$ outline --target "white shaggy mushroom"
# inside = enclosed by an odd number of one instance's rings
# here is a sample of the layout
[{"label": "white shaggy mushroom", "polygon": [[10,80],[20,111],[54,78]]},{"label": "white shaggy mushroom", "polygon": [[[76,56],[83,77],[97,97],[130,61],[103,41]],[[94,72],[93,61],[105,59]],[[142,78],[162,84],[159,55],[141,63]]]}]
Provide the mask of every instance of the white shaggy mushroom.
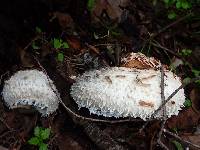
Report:
[{"label": "white shaggy mushroom", "polygon": [[[107,117],[135,117],[133,118],[139,117],[145,120],[149,118],[154,112],[162,103],[161,96],[161,91],[160,87],[161,79],[161,73],[159,70],[149,69],[142,69],[119,67],[112,67],[103,69],[86,72],[81,76],[77,77],[76,82],[72,85],[71,90],[71,95],[80,108],[85,107],[89,109],[90,113],[100,115]],[[178,114],[181,109],[185,100],[184,90],[182,88],[166,105],[166,113],[167,117]],[[173,74],[172,72],[165,70],[165,84],[164,86],[165,90],[164,94],[166,98],[176,89],[181,85],[180,78]],[[162,118],[162,111],[153,117],[157,118]]]},{"label": "white shaggy mushroom", "polygon": [[24,105],[29,105],[34,107],[43,115],[41,116],[46,116],[54,112],[58,107],[59,101],[57,95],[60,96],[57,94],[56,96],[55,92],[59,93],[58,92],[52,81],[41,71],[37,70],[27,70],[23,71],[19,71],[14,74],[9,80],[5,81],[5,82],[2,93],[5,102],[9,108],[17,108]]}]

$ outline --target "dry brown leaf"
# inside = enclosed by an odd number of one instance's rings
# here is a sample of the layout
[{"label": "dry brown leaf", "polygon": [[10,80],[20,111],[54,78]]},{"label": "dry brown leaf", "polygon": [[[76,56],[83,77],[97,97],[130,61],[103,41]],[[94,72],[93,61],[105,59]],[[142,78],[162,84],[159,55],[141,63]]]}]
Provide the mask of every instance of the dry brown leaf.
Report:
[{"label": "dry brown leaf", "polygon": [[190,93],[190,99],[192,102],[192,106],[195,110],[196,111],[200,113],[200,89],[196,88],[194,88]]},{"label": "dry brown leaf", "polygon": [[109,17],[113,20],[118,20],[118,22],[120,22],[123,11],[120,7],[120,6],[123,7],[127,6],[129,2],[129,0],[98,0],[95,5],[92,13],[93,20],[98,21],[97,18],[97,16],[100,17],[103,11],[106,11]]},{"label": "dry brown leaf", "polygon": [[54,12],[53,15],[53,19],[56,18],[57,18],[59,23],[63,30],[64,29],[69,28],[73,28],[74,26],[74,22],[72,18],[69,14],[65,13],[58,12]]},{"label": "dry brown leaf", "polygon": [[67,43],[71,46],[69,47],[76,50],[80,50],[81,48],[81,44],[79,39],[73,36],[71,36],[67,38]]},{"label": "dry brown leaf", "polygon": [[189,108],[185,110],[180,111],[178,116],[174,116],[169,119],[168,118],[167,125],[170,128],[172,128],[185,129],[193,127],[197,125],[198,123],[198,119],[199,121],[200,117],[199,113],[195,112],[192,108]]},{"label": "dry brown leaf", "polygon": [[188,135],[187,136],[185,135],[180,137],[183,138],[185,140],[190,141],[192,143],[200,146],[200,134],[196,135]]}]

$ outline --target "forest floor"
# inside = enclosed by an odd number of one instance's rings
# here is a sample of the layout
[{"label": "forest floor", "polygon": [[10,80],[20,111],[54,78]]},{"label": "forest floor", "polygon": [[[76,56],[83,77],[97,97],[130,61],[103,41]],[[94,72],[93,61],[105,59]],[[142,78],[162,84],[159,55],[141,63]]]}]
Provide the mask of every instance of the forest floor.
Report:
[{"label": "forest floor", "polygon": [[[45,2],[41,0],[27,2],[9,1],[1,5],[0,24],[0,59],[1,89],[3,89],[4,81],[8,79],[18,70],[35,69],[43,70],[54,82],[61,96],[63,102],[55,113],[47,117],[43,117],[36,111],[31,111],[24,109],[16,109],[12,110],[7,107],[2,96],[0,103],[0,150],[32,150],[39,149],[38,145],[32,145],[27,142],[34,136],[34,130],[39,129],[50,129],[50,136],[43,142],[48,145],[48,149],[63,150],[119,149],[173,149],[181,150],[188,147],[191,149],[200,149],[200,84],[198,79],[196,82],[190,82],[192,78],[199,78],[200,74],[200,10],[198,5],[193,5],[189,10],[179,10],[174,7],[166,8],[164,2],[154,2],[142,0],[100,0],[93,4],[89,5],[86,1],[70,0],[62,0],[54,2]],[[131,52],[143,52],[146,56],[156,58],[166,65],[184,81],[190,80],[186,86],[184,86],[186,98],[184,106],[177,116],[173,116],[165,121],[160,120],[144,121],[139,118],[107,118],[90,114],[87,109],[83,109],[79,110],[77,105],[70,96],[70,86],[74,83],[73,77],[92,69],[98,69],[104,67],[121,66],[121,58]],[[176,11],[176,17],[168,15],[172,10]],[[146,124],[143,130],[140,129]]]}]

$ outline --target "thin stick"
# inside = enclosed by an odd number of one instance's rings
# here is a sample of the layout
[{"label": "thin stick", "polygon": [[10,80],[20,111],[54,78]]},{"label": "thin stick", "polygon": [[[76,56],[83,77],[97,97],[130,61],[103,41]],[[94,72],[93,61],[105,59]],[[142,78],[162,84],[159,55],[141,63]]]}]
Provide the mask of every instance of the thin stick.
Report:
[{"label": "thin stick", "polygon": [[[159,145],[163,148],[167,150],[169,150],[165,144],[161,141],[162,136],[164,127],[167,119],[166,114],[166,108],[164,105],[163,110],[163,118],[164,120],[162,122],[161,128],[158,135],[158,139],[157,141]],[[161,91],[161,96],[162,104],[165,103],[164,87],[164,67],[162,64],[161,69],[161,85],[160,83]]]},{"label": "thin stick", "polygon": [[180,18],[173,22],[161,29],[156,33],[153,33],[151,36],[151,38],[153,38],[157,36],[161,33],[168,29],[169,28],[184,20],[188,18],[188,17],[192,15],[192,13],[190,13]]},{"label": "thin stick", "polygon": [[[165,99],[164,90],[164,67],[162,64],[161,69],[161,85],[160,83],[161,91],[161,96],[162,104],[165,103]],[[166,107],[163,107],[163,115],[165,121],[166,118]]]},{"label": "thin stick", "polygon": [[194,144],[191,142],[183,139],[177,135],[171,132],[166,129],[163,130],[163,131],[168,134],[183,142],[195,148],[200,149],[200,146],[196,144]]},{"label": "thin stick", "polygon": [[184,83],[179,87],[167,98],[163,104],[161,104],[161,106],[150,116],[152,117],[160,111],[165,104],[166,106],[166,104],[171,98],[177,94],[179,90],[183,88],[189,84],[194,82],[198,80],[200,80],[200,77],[198,77],[191,79],[188,83]]}]

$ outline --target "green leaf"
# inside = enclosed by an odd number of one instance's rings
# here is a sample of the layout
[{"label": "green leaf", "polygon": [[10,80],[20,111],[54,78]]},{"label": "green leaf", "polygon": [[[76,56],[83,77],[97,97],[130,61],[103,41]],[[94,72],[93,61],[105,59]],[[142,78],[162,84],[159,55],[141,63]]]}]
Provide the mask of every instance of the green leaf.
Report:
[{"label": "green leaf", "polygon": [[186,84],[188,84],[191,80],[191,78],[189,77],[187,77],[183,79],[183,83]]},{"label": "green leaf", "polygon": [[29,141],[28,139],[28,143],[32,145],[39,145],[40,141],[37,137],[32,137]]},{"label": "green leaf", "polygon": [[200,70],[192,69],[192,72],[196,78],[197,77],[200,76]]},{"label": "green leaf", "polygon": [[176,3],[176,8],[179,9],[182,7],[181,4],[180,0],[179,2],[178,0]]},{"label": "green leaf", "polygon": [[40,47],[36,45],[36,43],[37,42],[33,41],[31,46],[33,46],[31,47],[35,50],[40,49]]},{"label": "green leaf", "polygon": [[192,106],[192,101],[190,99],[186,99],[184,103],[182,104],[187,108],[188,108]]},{"label": "green leaf", "polygon": [[119,32],[111,31],[111,34],[114,36],[119,36],[121,34]]},{"label": "green leaf", "polygon": [[87,5],[88,10],[91,12],[94,7],[95,3],[95,0],[88,0]]},{"label": "green leaf", "polygon": [[50,134],[50,130],[51,129],[47,128],[41,131],[41,139],[45,140],[49,138]]},{"label": "green leaf", "polygon": [[186,1],[182,1],[181,4],[181,5],[183,9],[187,9],[191,8],[191,4],[190,3]]},{"label": "green leaf", "polygon": [[177,142],[179,141],[173,140],[172,142],[175,146],[177,150],[184,150],[182,145],[180,144],[182,143]]},{"label": "green leaf", "polygon": [[173,131],[171,132],[178,133],[178,129],[179,128],[175,127],[170,130]]},{"label": "green leaf", "polygon": [[169,0],[164,0],[164,1],[167,5],[169,2]]},{"label": "green leaf", "polygon": [[53,43],[54,48],[58,49],[61,48],[62,44],[62,40],[60,39],[58,39],[54,38]]},{"label": "green leaf", "polygon": [[175,12],[171,12],[168,14],[168,18],[171,19],[175,19],[177,15]]},{"label": "green leaf", "polygon": [[48,147],[47,144],[43,143],[41,143],[39,149],[40,150],[47,150]]},{"label": "green leaf", "polygon": [[200,80],[198,80],[194,82],[197,83],[199,86],[200,84]]},{"label": "green leaf", "polygon": [[42,31],[40,27],[36,26],[35,30],[37,34],[38,33],[42,33]]},{"label": "green leaf", "polygon": [[185,56],[190,56],[192,54],[192,50],[190,49],[182,49],[181,52],[179,52],[180,55]]},{"label": "green leaf", "polygon": [[63,62],[64,60],[64,54],[62,53],[58,53],[57,57],[58,61]]},{"label": "green leaf", "polygon": [[69,48],[69,46],[67,42],[63,42],[62,47],[65,48]]},{"label": "green leaf", "polygon": [[40,127],[36,126],[34,130],[34,134],[36,137],[40,137],[40,133],[41,129]]}]

